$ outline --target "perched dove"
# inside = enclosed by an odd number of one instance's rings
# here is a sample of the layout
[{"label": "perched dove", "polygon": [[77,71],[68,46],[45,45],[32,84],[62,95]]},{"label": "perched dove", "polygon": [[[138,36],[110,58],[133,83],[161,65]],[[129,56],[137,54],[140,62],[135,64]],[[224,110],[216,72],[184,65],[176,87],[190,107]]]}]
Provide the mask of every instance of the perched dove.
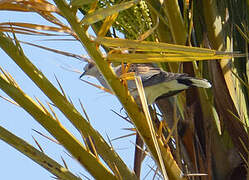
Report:
[{"label": "perched dove", "polygon": [[[172,96],[190,87],[195,87],[210,88],[211,84],[208,80],[191,77],[184,73],[173,73],[164,71],[159,68],[155,67],[150,64],[132,64],[129,68],[129,72],[135,72],[136,75],[141,77],[147,101],[149,105],[155,102],[159,98]],[[108,89],[110,89],[104,78],[97,68],[94,63],[88,63],[84,68],[84,73],[80,77],[80,78],[85,75],[92,76],[98,79],[102,86]],[[136,84],[134,80],[127,80],[128,88],[134,98],[137,99],[138,95]],[[114,71],[119,78],[122,73],[122,69],[121,64],[120,66],[114,67]]]}]

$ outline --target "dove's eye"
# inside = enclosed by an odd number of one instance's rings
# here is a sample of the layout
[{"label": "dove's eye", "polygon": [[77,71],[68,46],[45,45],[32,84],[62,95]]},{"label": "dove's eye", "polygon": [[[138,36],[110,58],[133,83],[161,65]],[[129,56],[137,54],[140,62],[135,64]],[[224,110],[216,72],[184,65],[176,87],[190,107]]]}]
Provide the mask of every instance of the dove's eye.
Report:
[{"label": "dove's eye", "polygon": [[94,64],[93,63],[89,63],[88,68],[89,69],[93,68]]}]

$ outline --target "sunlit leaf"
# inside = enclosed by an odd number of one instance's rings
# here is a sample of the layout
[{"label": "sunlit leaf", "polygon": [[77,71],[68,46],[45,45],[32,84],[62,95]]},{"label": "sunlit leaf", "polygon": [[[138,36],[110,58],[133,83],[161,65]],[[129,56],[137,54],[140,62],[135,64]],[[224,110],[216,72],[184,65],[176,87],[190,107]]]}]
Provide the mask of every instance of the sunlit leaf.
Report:
[{"label": "sunlit leaf", "polygon": [[210,49],[204,48],[193,47],[180,45],[170,44],[166,43],[162,43],[146,41],[131,40],[114,38],[104,37],[98,37],[94,40],[98,43],[108,47],[118,48],[125,49],[131,49],[136,51],[140,51],[161,52],[169,52],[182,54],[195,55],[199,56],[198,55],[202,56],[207,55],[211,56],[212,55],[230,55],[231,58],[235,54],[227,52],[222,52]]},{"label": "sunlit leaf", "polygon": [[80,7],[84,5],[89,4],[97,0],[72,0],[71,3],[72,6],[75,7]]},{"label": "sunlit leaf", "polygon": [[116,17],[117,19],[118,13],[116,13],[112,15],[107,17],[101,27],[98,33],[98,36],[105,36],[108,31],[112,25],[115,21]]},{"label": "sunlit leaf", "polygon": [[228,59],[232,57],[230,55],[224,56],[226,55],[219,55],[201,56],[195,55],[197,56],[191,55],[193,56],[189,56],[186,54],[172,54],[168,53],[162,54],[155,54],[146,53],[144,54],[140,53],[126,54],[110,53],[112,54],[108,54],[107,59],[108,60],[112,62],[118,62],[123,63],[121,62],[132,63],[149,63],[168,62],[189,62],[199,60],[203,60]]},{"label": "sunlit leaf", "polygon": [[81,20],[81,24],[87,25],[92,24],[99,21],[104,19],[109,16],[110,16],[119,12],[127,9],[135,5],[137,1],[136,0],[132,0],[134,1],[124,2],[120,4],[111,6],[111,7],[106,8],[102,8],[95,11],[94,12],[87,15]]}]

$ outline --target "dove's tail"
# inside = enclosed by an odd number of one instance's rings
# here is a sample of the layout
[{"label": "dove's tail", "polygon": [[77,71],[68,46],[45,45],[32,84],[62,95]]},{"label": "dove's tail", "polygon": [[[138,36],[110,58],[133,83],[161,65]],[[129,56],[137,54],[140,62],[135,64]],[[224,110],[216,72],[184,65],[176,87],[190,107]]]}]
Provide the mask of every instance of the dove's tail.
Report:
[{"label": "dove's tail", "polygon": [[184,84],[188,86],[192,86],[206,88],[211,88],[212,85],[211,84],[208,80],[204,79],[193,78],[191,77],[186,77],[188,78],[177,79],[178,83]]}]

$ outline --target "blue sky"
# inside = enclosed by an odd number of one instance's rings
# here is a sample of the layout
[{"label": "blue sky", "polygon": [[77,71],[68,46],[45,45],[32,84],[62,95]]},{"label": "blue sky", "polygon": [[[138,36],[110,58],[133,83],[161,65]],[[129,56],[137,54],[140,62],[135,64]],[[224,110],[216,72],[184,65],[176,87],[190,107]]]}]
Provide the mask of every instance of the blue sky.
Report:
[{"label": "blue sky", "polygon": [[[112,139],[130,133],[127,131],[121,129],[131,127],[131,125],[114,114],[111,110],[120,112],[121,106],[116,98],[79,80],[79,74],[63,69],[62,66],[71,69],[77,69],[83,71],[84,63],[74,59],[60,55],[55,54],[38,48],[26,45],[22,45],[25,53],[28,57],[47,77],[56,87],[58,87],[54,75],[58,78],[66,93],[73,101],[78,110],[81,112],[78,99],[81,100],[90,118],[92,126],[100,132],[106,140],[107,135]],[[61,156],[64,158],[70,170],[76,174],[80,173],[89,176],[85,170],[74,160],[66,154],[64,148],[55,144],[35,133],[32,129],[37,130],[47,135],[50,134],[27,113],[22,109],[5,101],[6,100],[0,99],[0,107],[1,111],[0,124],[2,126],[31,144],[37,148],[32,136],[39,142],[46,154],[62,164]],[[0,179],[34,179],[39,180],[48,179],[52,179],[50,173],[16,150],[4,142],[0,140],[0,157],[1,161],[0,166],[1,172]],[[0,48],[0,66],[10,73],[24,91],[26,93],[33,98],[38,97],[44,103],[49,100],[3,51]],[[79,42],[45,41],[40,41],[40,39],[47,39],[44,37],[38,37],[18,35],[18,39],[78,54],[86,54]],[[33,14],[6,12],[0,11],[0,22],[29,22],[41,24],[46,24],[48,23],[37,15]],[[117,151],[131,169],[133,166],[133,160],[134,144],[130,141],[134,141],[134,137],[122,139],[112,142]],[[62,124],[81,141],[79,134],[65,117],[58,111],[56,111]],[[96,83],[98,82],[91,78],[83,78],[86,80]],[[7,97],[5,93],[0,90],[0,95]],[[145,160],[149,163],[152,160]]]}]

